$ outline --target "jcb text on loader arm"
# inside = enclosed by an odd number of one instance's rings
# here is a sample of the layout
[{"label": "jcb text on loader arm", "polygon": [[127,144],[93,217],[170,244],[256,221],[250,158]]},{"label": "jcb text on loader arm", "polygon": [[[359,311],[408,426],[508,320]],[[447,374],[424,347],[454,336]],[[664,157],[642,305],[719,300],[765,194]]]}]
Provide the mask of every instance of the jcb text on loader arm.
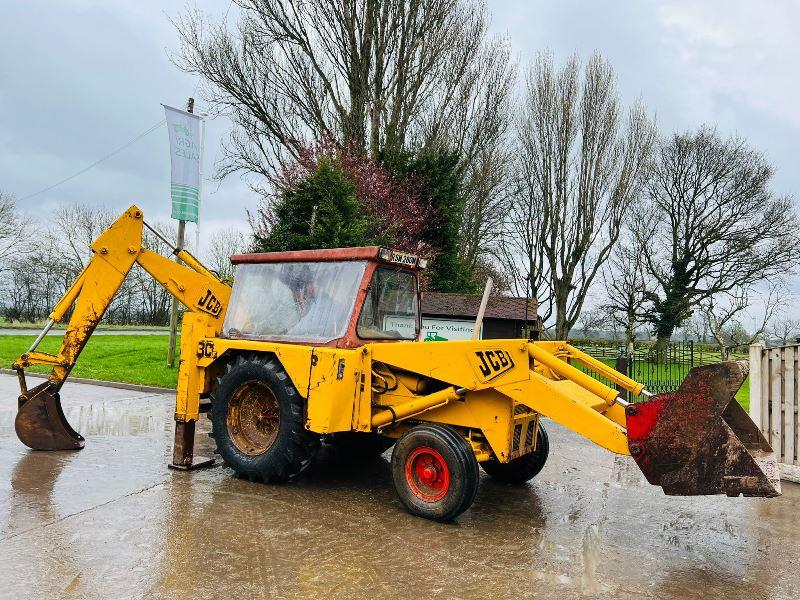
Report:
[{"label": "jcb text on loader arm", "polygon": [[[450,520],[471,506],[478,486],[479,466],[493,478],[521,484],[539,474],[547,459],[549,440],[540,417],[546,416],[614,453],[632,456],[649,482],[674,495],[720,494],[770,497],[781,493],[776,458],[765,439],[733,397],[747,375],[747,363],[735,361],[693,368],[677,392],[652,396],[637,382],[563,341],[493,340],[420,342],[418,273],[426,261],[414,255],[376,247],[237,255],[231,258],[238,268],[232,289],[184,249],[174,250],[183,265],[142,247],[143,212],[133,205],[91,245],[92,259],[52,312],[44,332],[14,364],[22,387],[15,427],[21,442],[36,450],[82,449],[85,440],[67,424],[58,393],[87,341],[134,263],[138,264],[187,308],[183,318],[175,419],[173,468],[190,469],[213,462],[193,456],[195,423],[208,403],[217,452],[239,475],[265,482],[285,481],[300,476],[324,441],[347,453],[383,452],[392,445],[392,474],[398,496],[411,513],[437,520]],[[60,349],[55,355],[36,351],[36,346],[50,327],[70,315]],[[37,363],[52,366],[47,382],[28,390],[24,370]],[[575,367],[576,362],[614,383],[613,389]],[[640,401],[623,401],[622,390]]]}]

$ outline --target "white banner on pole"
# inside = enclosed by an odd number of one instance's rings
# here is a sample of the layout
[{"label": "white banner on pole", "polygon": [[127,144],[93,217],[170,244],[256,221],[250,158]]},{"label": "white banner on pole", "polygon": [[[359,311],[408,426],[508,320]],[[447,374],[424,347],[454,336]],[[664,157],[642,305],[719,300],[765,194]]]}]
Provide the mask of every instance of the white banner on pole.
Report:
[{"label": "white banner on pole", "polygon": [[199,115],[164,105],[170,143],[171,169],[171,178],[172,218],[184,221],[198,222],[200,195],[200,170],[201,150],[200,119]]}]

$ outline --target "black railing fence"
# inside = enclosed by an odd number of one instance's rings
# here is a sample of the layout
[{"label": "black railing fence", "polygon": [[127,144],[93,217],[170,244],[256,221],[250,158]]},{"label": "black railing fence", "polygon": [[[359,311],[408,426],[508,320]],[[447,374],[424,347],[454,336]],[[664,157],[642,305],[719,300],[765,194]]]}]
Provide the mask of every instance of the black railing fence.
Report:
[{"label": "black railing fence", "polygon": [[[719,357],[714,353],[704,352],[701,346],[696,346],[693,341],[671,342],[659,352],[653,344],[634,347],[633,351],[627,351],[624,346],[616,348],[609,346],[576,345],[579,349],[593,357],[600,360],[645,386],[645,389],[655,394],[676,391],[688,372],[692,367],[718,361]],[[611,387],[615,385],[606,378],[575,362],[575,366]]]}]

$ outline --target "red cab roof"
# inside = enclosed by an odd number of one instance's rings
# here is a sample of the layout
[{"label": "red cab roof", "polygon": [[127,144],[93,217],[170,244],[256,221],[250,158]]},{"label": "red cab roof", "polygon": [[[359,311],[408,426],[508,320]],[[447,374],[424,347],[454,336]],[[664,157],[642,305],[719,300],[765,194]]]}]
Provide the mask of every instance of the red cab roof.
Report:
[{"label": "red cab roof", "polygon": [[414,254],[377,246],[363,247],[308,250],[262,253],[241,254],[232,256],[231,261],[234,265],[250,263],[321,262],[359,260],[368,260],[375,261],[411,269],[423,269],[427,267],[427,260]]},{"label": "red cab roof", "polygon": [[300,262],[320,262],[377,259],[380,247],[376,246],[364,247],[324,249],[258,253],[240,254],[232,256],[230,261],[234,264],[255,263]]}]

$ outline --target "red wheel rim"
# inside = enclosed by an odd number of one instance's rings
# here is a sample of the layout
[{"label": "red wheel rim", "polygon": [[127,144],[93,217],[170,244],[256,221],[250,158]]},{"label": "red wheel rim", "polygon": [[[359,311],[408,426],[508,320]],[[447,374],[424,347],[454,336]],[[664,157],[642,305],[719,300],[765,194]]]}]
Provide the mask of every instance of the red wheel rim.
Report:
[{"label": "red wheel rim", "polygon": [[450,473],[446,462],[438,451],[428,446],[420,446],[411,452],[406,461],[405,468],[406,479],[411,489],[417,497],[425,501],[434,502],[441,500],[448,493],[450,482]]}]

